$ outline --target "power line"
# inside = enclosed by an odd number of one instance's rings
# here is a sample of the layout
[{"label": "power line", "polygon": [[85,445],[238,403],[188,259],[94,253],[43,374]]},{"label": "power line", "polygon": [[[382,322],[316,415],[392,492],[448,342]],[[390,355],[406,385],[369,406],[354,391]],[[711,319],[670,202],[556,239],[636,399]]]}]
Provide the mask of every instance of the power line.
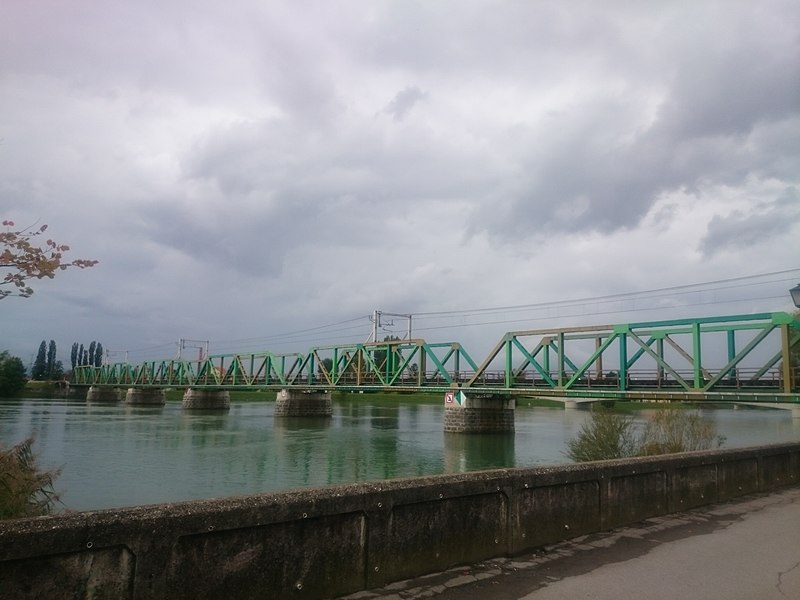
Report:
[{"label": "power line", "polygon": [[[686,284],[633,292],[627,292],[607,295],[566,300],[542,302],[527,304],[496,307],[467,309],[448,311],[438,311],[414,313],[414,318],[422,318],[434,316],[460,315],[510,311],[537,308],[552,307],[575,304],[596,303],[600,301],[630,298],[650,294],[689,289],[739,281],[743,281],[772,276],[800,272],[800,268],[785,270],[718,280],[702,283]],[[706,291],[714,291],[713,287]],[[777,281],[766,283],[777,283]],[[731,289],[729,288],[717,288],[721,289]],[[785,279],[780,281],[789,281]]]},{"label": "power line", "polygon": [[292,337],[300,334],[318,331],[332,327],[362,320],[368,319],[370,315],[364,315],[337,322],[299,330],[292,331],[254,338],[247,338],[231,340],[218,340],[214,343],[223,344],[230,344],[248,342],[254,342],[274,340],[287,337]]},{"label": "power line", "polygon": [[[532,319],[514,319],[487,321],[472,323],[466,323],[424,327],[417,328],[416,331],[428,331],[445,329],[462,328],[523,322],[530,322]],[[660,311],[680,309],[689,306],[713,305],[754,301],[783,299],[784,295],[778,296],[771,296],[720,301],[719,300],[687,304],[679,306],[660,306],[656,308]],[[654,306],[653,307],[637,308],[596,312],[590,313],[593,315],[606,315],[654,310]],[[536,321],[559,319],[570,317],[579,316],[579,314],[565,314],[537,317]]]},{"label": "power line", "polygon": [[[798,273],[800,268],[796,268],[716,280],[707,282],[686,284],[643,290],[572,299],[503,306],[413,313],[414,321],[443,321],[448,319],[507,314],[532,310],[575,308],[582,305],[602,305],[625,300],[646,300],[657,294],[673,297],[696,293],[713,292],[794,281],[796,277],[776,279],[769,281],[753,281],[765,278]],[[342,336],[334,336],[330,334],[349,334],[354,338],[364,331],[361,326],[340,327],[338,326],[369,320],[371,315],[366,314],[348,319],[307,328],[287,331],[265,336],[227,340],[211,340],[215,346],[250,345],[266,343],[287,345],[310,341],[316,343],[329,340],[342,343]],[[455,328],[464,328],[546,320],[578,316],[582,313],[563,314],[548,316],[539,315],[534,318],[499,319],[473,322],[415,327],[415,331],[430,331]],[[688,303],[684,303],[679,306],[659,306],[656,310],[673,310],[690,306],[735,303],[782,299],[783,295]],[[653,310],[654,307],[585,312],[591,315],[605,315]],[[130,353],[149,352],[166,348],[175,349],[175,342],[130,351]]]}]

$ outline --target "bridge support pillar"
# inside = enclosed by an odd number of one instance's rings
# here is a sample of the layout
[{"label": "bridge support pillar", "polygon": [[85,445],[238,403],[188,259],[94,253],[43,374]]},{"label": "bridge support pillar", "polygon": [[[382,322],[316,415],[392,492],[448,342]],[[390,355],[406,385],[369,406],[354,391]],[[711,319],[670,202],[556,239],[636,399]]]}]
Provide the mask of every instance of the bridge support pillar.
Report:
[{"label": "bridge support pillar", "polygon": [[462,391],[454,391],[445,393],[444,432],[459,433],[483,433],[514,432],[514,422],[515,400],[511,396],[492,394],[472,394],[468,397]]},{"label": "bridge support pillar", "polygon": [[126,395],[126,403],[133,405],[147,405],[151,406],[156,405],[164,405],[166,400],[164,389],[154,389],[128,388]]},{"label": "bridge support pillar", "polygon": [[117,388],[91,386],[87,391],[86,400],[89,402],[116,402],[120,400],[120,390]]},{"label": "bridge support pillar", "polygon": [[332,416],[332,404],[330,392],[325,392],[288,389],[283,389],[278,392],[276,400],[274,416],[279,417],[308,417]]},{"label": "bridge support pillar", "polygon": [[230,393],[226,390],[215,390],[188,388],[185,392],[182,401],[182,409],[202,410],[222,409],[226,410],[230,408]]}]

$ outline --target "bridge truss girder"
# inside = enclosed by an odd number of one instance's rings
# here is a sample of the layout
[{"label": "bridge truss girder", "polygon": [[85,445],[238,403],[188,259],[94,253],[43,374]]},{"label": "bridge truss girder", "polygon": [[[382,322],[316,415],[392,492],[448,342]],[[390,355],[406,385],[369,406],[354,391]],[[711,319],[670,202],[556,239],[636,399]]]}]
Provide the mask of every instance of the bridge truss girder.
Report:
[{"label": "bridge truss girder", "polygon": [[[527,389],[563,391],[587,389],[593,387],[613,387],[622,392],[638,389],[671,389],[698,394],[752,387],[775,387],[781,393],[790,394],[797,390],[797,364],[793,372],[791,355],[800,351],[800,322],[785,313],[762,314],[646,322],[614,325],[509,332],[501,339],[466,383],[466,387],[501,387],[511,390]],[[635,368],[644,358],[650,358],[652,373],[637,372]],[[777,365],[778,369],[767,382],[763,377]],[[755,363],[746,370],[739,370],[745,360]],[[594,343],[594,349],[586,350],[586,342]],[[604,365],[613,364],[614,370],[604,370]],[[775,338],[779,338],[779,350],[775,352]],[[498,362],[503,362],[500,369],[495,368]]]},{"label": "bridge truss girder", "polygon": [[73,375],[73,385],[149,387],[196,387],[238,389],[300,387],[309,389],[374,390],[435,390],[456,389],[559,396],[597,395],[638,396],[632,392],[654,391],[698,397],[738,390],[768,391],[798,398],[798,365],[792,365],[792,356],[800,355],[800,321],[785,313],[764,313],[760,314],[509,332],[505,334],[479,366],[459,343],[431,343],[418,339],[314,347],[306,353],[255,352],[209,355],[199,360],[169,359],[138,364],[118,363],[95,367],[77,367]]}]

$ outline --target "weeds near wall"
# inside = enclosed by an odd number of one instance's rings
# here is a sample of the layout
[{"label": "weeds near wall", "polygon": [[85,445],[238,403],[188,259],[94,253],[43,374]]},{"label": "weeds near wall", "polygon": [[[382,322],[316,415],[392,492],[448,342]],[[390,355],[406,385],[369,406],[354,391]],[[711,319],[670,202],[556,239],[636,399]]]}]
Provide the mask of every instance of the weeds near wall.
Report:
[{"label": "weeds near wall", "polygon": [[38,466],[36,456],[32,451],[33,438],[29,438],[10,448],[0,446],[0,519],[9,519],[50,514],[61,500],[53,487],[54,481],[60,473],[61,469],[43,470]]},{"label": "weeds near wall", "polygon": [[614,412],[599,406],[592,408],[591,418],[583,424],[578,435],[567,442],[567,456],[574,461],[580,462],[637,456],[654,455],[709,449],[722,446],[725,440],[724,436],[717,435],[714,423],[699,413],[670,409],[658,409],[650,418],[641,432],[637,432],[636,425],[632,417]]}]

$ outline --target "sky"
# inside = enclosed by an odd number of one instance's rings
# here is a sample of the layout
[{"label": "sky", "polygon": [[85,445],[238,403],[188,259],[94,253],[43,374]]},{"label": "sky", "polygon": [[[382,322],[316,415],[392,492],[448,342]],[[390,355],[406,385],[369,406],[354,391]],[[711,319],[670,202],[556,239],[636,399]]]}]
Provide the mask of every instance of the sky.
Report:
[{"label": "sky", "polygon": [[[366,341],[373,310],[413,315],[413,337],[462,343],[477,360],[508,330],[787,310],[793,309],[787,290],[800,281],[800,5],[794,0],[735,1],[415,1],[129,0],[5,0],[0,21],[0,216],[21,226],[49,224],[48,236],[71,247],[67,257],[99,260],[94,269],[61,271],[54,280],[35,281],[33,297],[0,299],[0,346],[30,363],[41,341],[54,339],[66,365],[72,342],[100,341],[117,361],[127,352],[131,362],[175,355],[179,339],[209,341],[210,352],[303,350],[317,345]],[[408,320],[384,315],[379,335],[404,335]]]}]

